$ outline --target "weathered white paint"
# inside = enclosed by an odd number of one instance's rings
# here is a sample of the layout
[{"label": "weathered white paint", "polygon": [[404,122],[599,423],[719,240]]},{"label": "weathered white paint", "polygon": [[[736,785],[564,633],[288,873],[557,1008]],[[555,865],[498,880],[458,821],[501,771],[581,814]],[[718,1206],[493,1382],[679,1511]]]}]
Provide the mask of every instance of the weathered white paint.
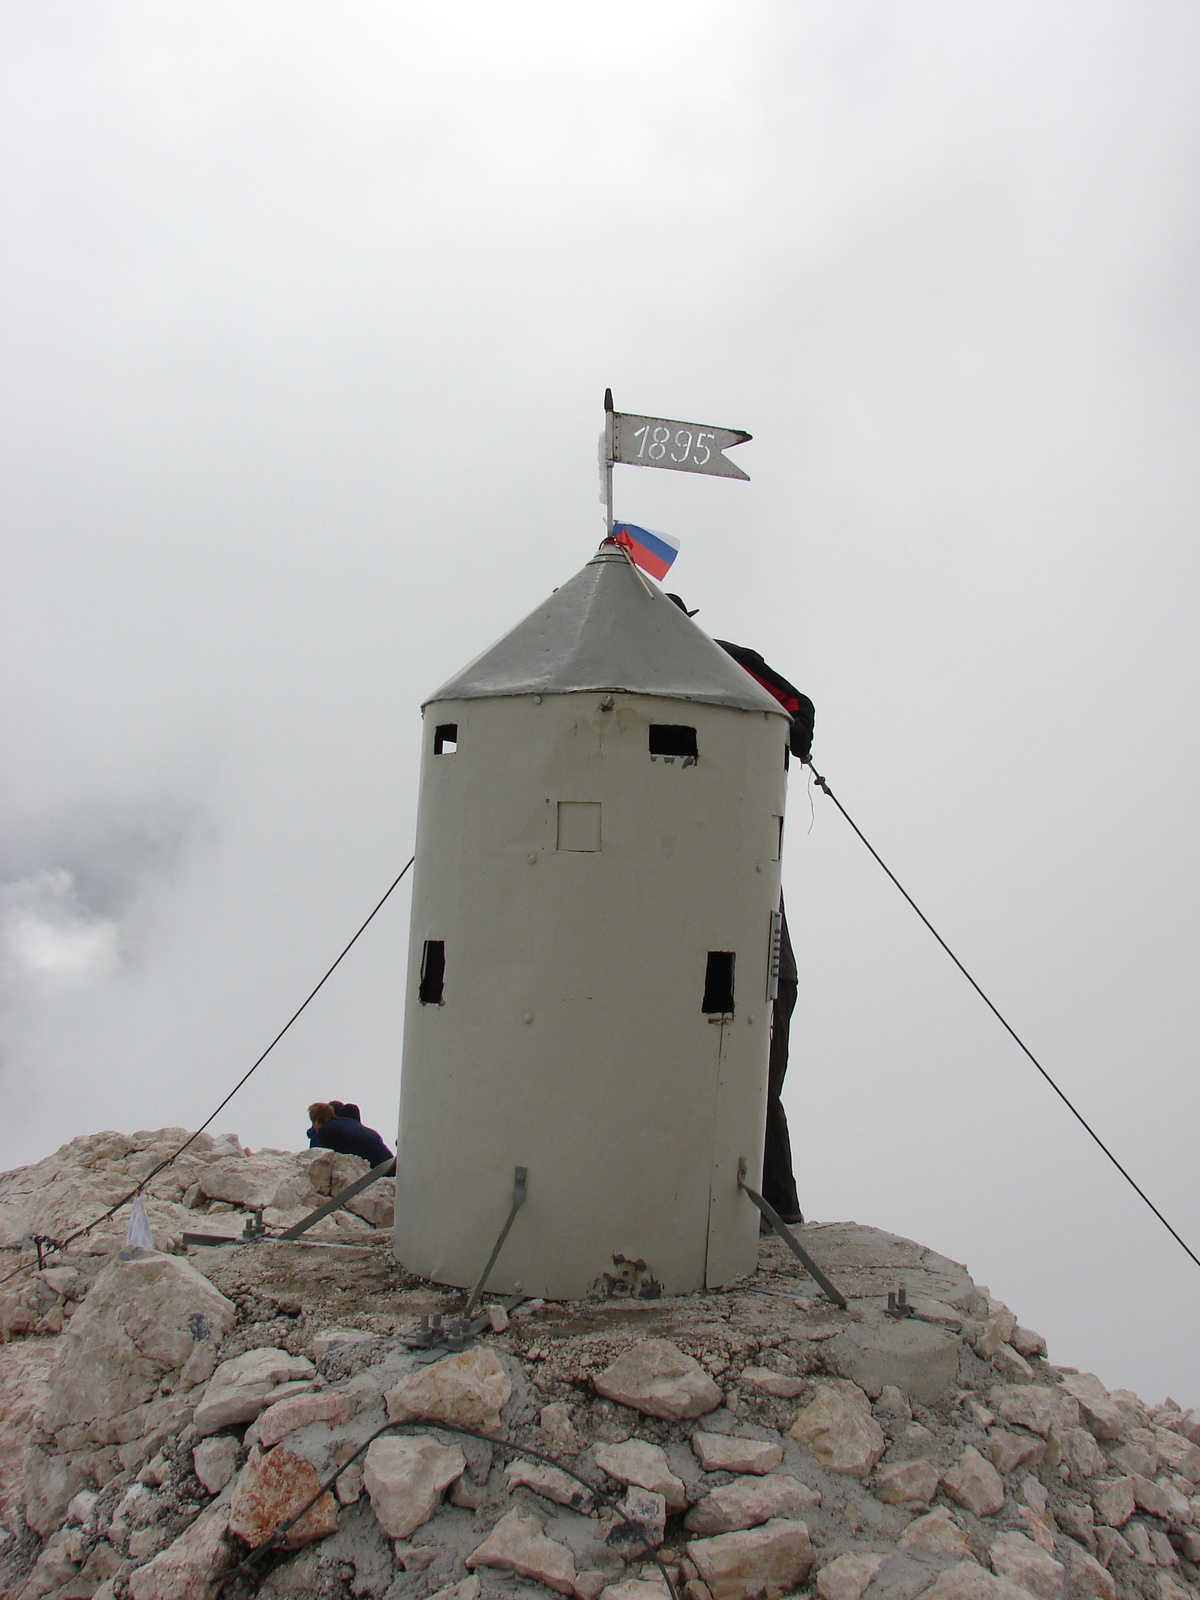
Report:
[{"label": "weathered white paint", "polygon": [[[582,1296],[618,1254],[643,1261],[667,1294],[710,1286],[754,1268],[759,1215],[737,1188],[737,1159],[745,1155],[756,1187],[761,1173],[770,1018],[767,990],[771,916],[779,898],[778,818],[784,814],[787,717],[744,673],[754,708],[611,689],[626,674],[600,666],[595,690],[508,694],[483,691],[477,662],[474,698],[435,699],[425,707],[398,1143],[395,1250],[405,1266],[437,1280],[466,1286],[476,1278],[508,1213],[515,1165],[528,1167],[528,1193],[488,1286],[560,1298]],[[731,1020],[712,1021],[700,1010],[709,950],[735,951],[735,1009]],[[699,762],[650,758],[647,733],[652,722],[695,726]],[[445,940],[444,1003],[422,1005],[417,996],[425,940]],[[642,587],[629,571],[605,575],[610,593],[592,619],[611,606],[636,630]],[[655,590],[647,618],[665,606],[690,629],[689,648],[729,658]],[[434,754],[435,727],[457,724],[456,752]]]}]

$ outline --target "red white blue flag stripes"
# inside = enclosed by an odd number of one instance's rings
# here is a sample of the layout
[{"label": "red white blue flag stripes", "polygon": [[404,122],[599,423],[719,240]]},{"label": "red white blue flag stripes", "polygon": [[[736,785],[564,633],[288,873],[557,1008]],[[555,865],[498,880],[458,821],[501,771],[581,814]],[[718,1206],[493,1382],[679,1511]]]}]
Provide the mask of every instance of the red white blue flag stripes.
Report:
[{"label": "red white blue flag stripes", "polygon": [[613,536],[617,543],[626,549],[633,562],[659,581],[664,579],[679,551],[679,540],[664,532],[642,528],[626,522],[616,522],[613,527]]}]

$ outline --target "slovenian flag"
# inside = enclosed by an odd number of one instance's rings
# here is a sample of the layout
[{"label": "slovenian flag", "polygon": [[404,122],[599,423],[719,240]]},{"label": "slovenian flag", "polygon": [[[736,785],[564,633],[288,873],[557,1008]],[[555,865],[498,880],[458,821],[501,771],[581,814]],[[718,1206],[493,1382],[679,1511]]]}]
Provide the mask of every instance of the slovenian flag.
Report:
[{"label": "slovenian flag", "polygon": [[633,562],[659,581],[664,579],[679,551],[679,540],[666,533],[647,529],[626,523],[614,523],[613,533],[616,542],[625,548]]}]

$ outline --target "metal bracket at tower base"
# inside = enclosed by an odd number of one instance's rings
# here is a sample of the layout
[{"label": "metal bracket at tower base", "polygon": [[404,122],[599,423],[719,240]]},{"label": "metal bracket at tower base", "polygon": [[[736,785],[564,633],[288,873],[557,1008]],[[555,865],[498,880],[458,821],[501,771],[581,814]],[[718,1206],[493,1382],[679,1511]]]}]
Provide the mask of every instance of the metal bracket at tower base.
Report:
[{"label": "metal bracket at tower base", "polygon": [[469,1322],[517,1214],[526,1199],[528,1168],[517,1166],[514,1171],[514,1184],[510,1212],[480,1276],[472,1289],[462,1315],[463,1322]]},{"label": "metal bracket at tower base", "polygon": [[745,1158],[740,1158],[738,1166],[738,1184],[810,1275],[814,1279],[831,1302],[843,1310],[847,1309],[847,1301],[802,1247],[790,1229],[765,1199],[744,1181],[748,1167]]},{"label": "metal bracket at tower base", "polygon": [[[269,1232],[262,1219],[263,1206],[252,1208],[254,1214],[246,1218],[242,1235],[209,1234],[184,1231],[182,1238],[183,1245],[207,1247],[263,1242],[295,1242],[316,1223],[337,1210],[380,1178],[393,1175],[397,1167],[393,1158],[372,1168],[358,1180],[340,1191],[296,1224],[281,1233]],[[335,1242],[322,1239],[319,1243],[330,1244]],[[315,1241],[303,1241],[308,1245]]]},{"label": "metal bracket at tower base", "polygon": [[364,1190],[380,1178],[393,1175],[397,1169],[394,1157],[390,1159],[373,1167],[357,1181],[343,1189],[299,1222],[275,1237],[281,1241],[291,1241],[297,1239],[313,1225],[334,1211],[342,1208],[346,1202]]}]

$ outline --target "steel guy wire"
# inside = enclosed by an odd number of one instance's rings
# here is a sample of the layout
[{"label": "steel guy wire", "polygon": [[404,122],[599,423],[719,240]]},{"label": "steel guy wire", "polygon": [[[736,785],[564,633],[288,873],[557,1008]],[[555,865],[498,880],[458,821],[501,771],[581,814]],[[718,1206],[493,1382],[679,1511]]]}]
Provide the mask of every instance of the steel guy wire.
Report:
[{"label": "steel guy wire", "polygon": [[1200,1267],[1200,1259],[1125,1168],[1047,1071],[943,938],[869,841],[809,759],[806,763],[818,788],[830,799],[862,843],[937,942],[1045,1081],[1116,1169],[1196,1265]]},{"label": "steel guy wire", "polygon": [[[51,1247],[61,1253],[72,1243],[115,1215],[119,1210],[143,1192],[154,1178],[176,1161],[209,1126],[249,1079],[293,1025],[322,988],[373,920],[414,863],[415,854],[395,878],[366,918],[309,994],[260,1055],[208,1117],[179,1147],[155,1166],[147,1176],[103,1213],[70,1234],[62,1241],[49,1241]],[[0,1279],[0,1287],[21,1273],[32,1269],[33,1262],[19,1266]]]},{"label": "steel guy wire", "polygon": [[615,1503],[615,1495],[589,1482],[575,1471],[544,1452],[508,1439],[439,1420],[387,1421],[373,1432],[346,1461],[341,1464],[300,1509],[277,1526],[273,1533],[251,1551],[223,1580],[219,1594],[224,1595],[229,1584],[242,1575],[256,1585],[260,1579],[255,1570],[261,1560],[280,1547],[290,1529],[300,1522],[324,1495],[332,1490],[341,1476],[381,1436],[391,1431],[422,1432],[440,1431],[477,1440],[501,1450],[510,1451],[550,1466],[577,1482],[597,1505],[607,1504],[616,1514],[620,1526],[631,1529],[644,1540],[644,1546],[637,1558],[648,1556],[653,1559],[663,1577],[671,1600],[677,1600],[676,1590],[665,1564],[647,1539],[645,1525],[625,1515]]}]

